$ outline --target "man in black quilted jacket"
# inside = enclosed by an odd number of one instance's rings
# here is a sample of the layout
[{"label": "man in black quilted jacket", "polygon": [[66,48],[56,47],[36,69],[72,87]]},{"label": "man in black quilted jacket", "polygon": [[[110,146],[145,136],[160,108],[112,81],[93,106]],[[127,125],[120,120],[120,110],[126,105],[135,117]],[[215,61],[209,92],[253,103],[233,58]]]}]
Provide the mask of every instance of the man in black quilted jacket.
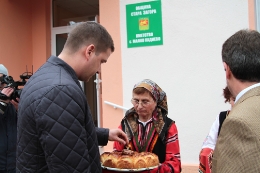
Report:
[{"label": "man in black quilted jacket", "polygon": [[25,172],[34,173],[38,172],[69,173],[101,173],[100,157],[98,145],[106,145],[109,140],[113,141],[115,140],[125,144],[128,143],[127,137],[121,130],[113,129],[95,128],[86,98],[78,80],[87,81],[96,73],[100,71],[101,64],[106,62],[109,56],[114,50],[113,40],[107,30],[99,24],[94,22],[84,22],[77,25],[69,34],[63,50],[59,56],[51,56],[29,80],[24,87],[20,100],[18,112],[17,157],[17,172]]}]

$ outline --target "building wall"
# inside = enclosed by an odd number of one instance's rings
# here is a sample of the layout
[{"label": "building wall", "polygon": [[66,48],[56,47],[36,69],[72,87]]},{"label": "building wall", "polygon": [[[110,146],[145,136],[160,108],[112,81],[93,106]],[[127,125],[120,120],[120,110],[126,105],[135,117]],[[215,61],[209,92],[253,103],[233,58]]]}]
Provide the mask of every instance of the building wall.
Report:
[{"label": "building wall", "polygon": [[126,17],[126,5],[146,1],[140,0],[120,0],[120,23],[122,68],[123,94],[123,106],[129,108],[132,106],[130,102],[132,95],[132,89],[135,83],[143,79],[148,78],[154,80],[168,95],[169,117],[175,120],[178,127],[182,164],[198,164],[198,158],[202,143],[210,129],[212,124],[219,112],[229,109],[230,105],[224,103],[224,99],[222,95],[222,90],[226,85],[224,71],[221,58],[221,48],[224,41],[230,36],[240,29],[249,28],[249,10],[248,1],[241,0],[219,1],[207,1],[201,0],[197,1],[189,0],[178,1],[170,0],[162,0],[162,18],[163,36],[164,42],[162,46],[156,46],[132,48],[127,48]]},{"label": "building wall", "polygon": [[248,0],[248,9],[249,13],[248,17],[249,21],[249,28],[252,29],[257,30],[257,20],[260,20],[258,19],[257,18],[256,8],[258,8],[257,12],[258,10],[259,12],[259,8],[256,3],[258,2],[256,1],[260,2],[257,0],[258,1],[252,0]]},{"label": "building wall", "polygon": [[[100,22],[111,34],[114,40],[116,49],[109,59],[107,64],[102,65],[102,86],[101,90],[102,98],[102,127],[117,128],[124,114],[123,110],[114,108],[104,103],[105,100],[128,108],[132,106],[130,102],[133,84],[145,78],[150,78],[159,84],[167,92],[169,108],[169,117],[175,120],[178,127],[182,160],[183,164],[198,165],[198,157],[201,145],[212,123],[219,112],[231,108],[223,101],[222,90],[225,86],[225,79],[221,59],[221,46],[228,37],[239,29],[250,28],[255,29],[254,6],[254,0],[204,1],[182,0],[184,1],[162,0],[162,7],[163,32],[164,42],[162,46],[157,46],[133,48],[126,48],[126,15],[125,6],[129,4],[143,2],[143,0],[100,0]],[[19,75],[25,72],[26,64],[30,72],[32,64],[35,72],[46,60],[50,56],[51,19],[51,0],[38,1],[28,0],[13,0],[5,1],[1,0],[0,5],[0,63],[4,64],[9,70],[9,74],[17,80]],[[111,141],[104,150],[111,151],[113,146]]]},{"label": "building wall", "polygon": [[31,5],[30,0],[18,1],[20,0],[14,0],[10,1],[0,1],[0,22],[1,20],[0,27],[0,56],[1,64],[3,64],[7,67],[9,71],[9,75],[13,76],[14,80],[19,80],[19,75],[26,71],[26,65],[30,68],[27,70],[31,70],[32,62],[32,50],[31,52],[32,44],[32,38],[31,31],[32,33],[31,24]]},{"label": "building wall", "polygon": [[51,54],[51,0],[37,1],[32,1],[34,0],[31,1],[32,7],[32,36],[32,62],[34,66],[35,71],[36,70],[43,64],[44,64]]},{"label": "building wall", "polygon": [[[115,52],[110,56],[107,63],[101,66],[101,75],[102,79],[101,88],[102,121],[101,126],[108,128],[116,128],[118,127],[123,116],[123,111],[120,109],[114,109],[113,107],[106,104],[103,102],[106,101],[111,102],[119,105],[123,105],[122,84],[122,59],[121,46],[120,23],[120,19],[119,0],[100,0],[100,23],[105,27],[111,35],[114,41],[115,48]],[[112,151],[112,142],[109,142],[107,146],[105,147],[105,151]]]},{"label": "building wall", "polygon": [[[130,102],[132,95],[132,89],[134,84],[145,78],[150,78],[159,84],[165,91],[168,97],[169,117],[176,121],[179,132],[179,138],[180,142],[182,163],[184,166],[183,172],[193,172],[197,170],[198,162],[198,158],[202,143],[206,136],[212,124],[219,112],[230,108],[230,105],[224,103],[224,99],[222,93],[222,89],[226,86],[224,72],[221,57],[221,48],[224,41],[238,30],[248,28],[255,29],[254,6],[253,0],[209,1],[200,0],[195,2],[191,0],[178,1],[166,0],[162,1],[163,38],[164,42],[162,46],[156,46],[133,48],[127,48],[126,8],[126,5],[146,1],[140,0],[120,0],[119,5],[117,0],[112,0],[108,2],[104,0],[100,0],[100,23],[106,27],[115,41],[116,50],[109,59],[108,63],[102,66],[102,87],[103,127],[116,128],[119,124],[124,114],[121,109],[116,109],[104,103],[105,100],[122,106],[129,109],[132,106]],[[109,145],[104,149],[111,152],[112,146],[110,141]],[[109,9],[119,9],[119,15],[116,10]]]},{"label": "building wall", "polygon": [[50,0],[41,1],[37,2],[29,0],[19,1],[21,0],[10,0],[8,1],[0,1],[0,39],[0,55],[1,63],[7,67],[9,71],[9,75],[13,76],[14,80],[19,80],[19,76],[26,71],[26,65],[29,72],[32,72],[32,65],[34,73],[38,69],[43,62],[45,62],[50,53]]}]

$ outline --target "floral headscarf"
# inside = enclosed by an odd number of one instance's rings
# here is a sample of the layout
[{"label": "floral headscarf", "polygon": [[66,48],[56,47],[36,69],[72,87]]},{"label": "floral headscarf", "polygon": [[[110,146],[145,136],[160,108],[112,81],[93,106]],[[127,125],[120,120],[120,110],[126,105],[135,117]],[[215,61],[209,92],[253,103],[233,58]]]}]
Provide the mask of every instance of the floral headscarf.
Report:
[{"label": "floral headscarf", "polygon": [[133,90],[137,88],[142,87],[149,91],[153,96],[154,97],[157,104],[157,106],[161,107],[162,108],[166,111],[168,112],[168,110],[166,94],[156,83],[149,79],[145,79],[135,85],[133,89]]},{"label": "floral headscarf", "polygon": [[[166,117],[168,113],[167,99],[166,94],[156,83],[149,79],[145,79],[135,85],[133,89],[134,90],[135,88],[142,87],[144,88],[152,94],[156,101],[157,105],[155,110],[156,112],[155,116],[153,116],[153,123],[157,132],[162,140],[164,140],[165,134],[167,130],[167,129],[166,125],[165,127]],[[139,117],[134,108],[134,107],[127,111],[124,118],[122,121],[123,125],[124,123],[125,131],[130,140],[134,133],[137,133],[137,128],[138,126],[137,121]]]}]

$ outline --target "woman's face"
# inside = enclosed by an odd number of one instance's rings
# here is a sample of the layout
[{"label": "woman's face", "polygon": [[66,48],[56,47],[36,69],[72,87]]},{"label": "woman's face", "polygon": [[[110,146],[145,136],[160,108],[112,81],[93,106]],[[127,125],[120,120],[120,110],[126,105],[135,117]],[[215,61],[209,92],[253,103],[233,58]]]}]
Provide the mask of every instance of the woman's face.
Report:
[{"label": "woman's face", "polygon": [[147,92],[146,92],[142,94],[137,94],[133,93],[133,95],[132,102],[135,110],[139,116],[146,118],[151,118],[152,116],[153,111],[154,111],[157,104],[153,99],[149,93]]}]

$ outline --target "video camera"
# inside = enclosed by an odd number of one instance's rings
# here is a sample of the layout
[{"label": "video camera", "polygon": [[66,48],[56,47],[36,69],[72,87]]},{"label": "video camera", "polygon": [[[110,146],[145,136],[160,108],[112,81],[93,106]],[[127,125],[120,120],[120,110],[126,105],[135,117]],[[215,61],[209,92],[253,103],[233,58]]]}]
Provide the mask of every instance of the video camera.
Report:
[{"label": "video camera", "polygon": [[24,86],[29,78],[32,76],[32,73],[28,72],[26,72],[21,75],[20,76],[20,80],[15,82],[12,76],[2,75],[4,76],[0,77],[0,83],[3,84],[7,84],[6,88],[9,87],[13,88],[14,90],[10,97],[9,97],[4,94],[3,95],[0,91],[0,113],[3,113],[5,110],[7,105],[6,103],[1,101],[2,100],[15,100],[17,102],[16,98],[20,98],[21,92],[22,94],[22,89],[19,89],[19,86]]}]

